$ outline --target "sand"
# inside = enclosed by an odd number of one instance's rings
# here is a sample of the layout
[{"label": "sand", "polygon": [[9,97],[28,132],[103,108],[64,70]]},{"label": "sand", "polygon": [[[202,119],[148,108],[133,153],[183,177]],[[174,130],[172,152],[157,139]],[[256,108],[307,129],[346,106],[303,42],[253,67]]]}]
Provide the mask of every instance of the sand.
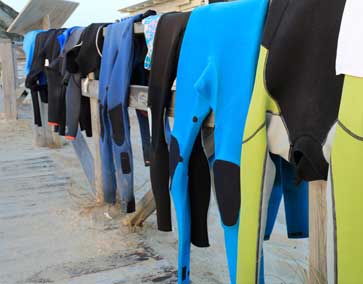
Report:
[{"label": "sand", "polygon": [[[122,225],[122,215],[117,206],[96,206],[86,178],[70,143],[60,149],[34,148],[32,142],[31,105],[21,105],[20,120],[12,122],[0,121],[0,284],[22,284],[47,283],[66,284],[176,283],[177,251],[177,241],[176,230],[170,234],[156,231],[156,219],[154,214],[134,233]],[[270,241],[265,242],[266,284],[289,283],[306,283],[308,240],[287,240],[283,210],[280,210],[276,226]],[[211,248],[207,249],[192,248],[191,280],[194,284],[212,284],[229,283],[225,256],[223,234],[215,201],[213,197],[209,215],[209,225]],[[150,187],[148,169],[143,166],[139,134],[134,113],[131,111],[132,135],[135,165],[135,184],[136,195],[139,199]],[[176,228],[175,218],[173,224]]]}]

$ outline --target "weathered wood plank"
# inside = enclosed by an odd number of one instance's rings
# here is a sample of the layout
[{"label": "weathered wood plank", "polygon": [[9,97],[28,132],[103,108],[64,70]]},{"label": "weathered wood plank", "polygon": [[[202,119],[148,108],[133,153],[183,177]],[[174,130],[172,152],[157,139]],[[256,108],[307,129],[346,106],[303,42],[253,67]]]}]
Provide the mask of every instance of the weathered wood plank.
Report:
[{"label": "weathered wood plank", "polygon": [[92,132],[93,143],[94,145],[94,173],[95,181],[96,195],[97,203],[103,203],[104,201],[103,187],[102,170],[102,166],[101,147],[100,143],[101,131],[100,119],[99,104],[98,99],[94,98],[90,98],[91,110]]},{"label": "weathered wood plank", "polygon": [[[132,85],[130,86],[129,103],[129,107],[141,110],[147,111],[148,107],[147,100],[148,102],[148,87],[144,86]],[[83,95],[92,98],[98,98],[99,82],[96,80],[91,80],[87,79],[83,81],[82,86],[83,92],[82,90]],[[175,96],[176,92],[174,88],[172,96],[171,104],[168,110],[169,117],[174,117],[174,112]],[[203,125],[206,127],[214,127],[214,116],[212,112],[207,118]]]},{"label": "weathered wood plank", "polygon": [[75,140],[73,141],[72,142],[73,147],[79,160],[86,175],[90,185],[93,192],[96,192],[95,185],[96,187],[95,174],[94,159],[86,141],[83,135],[79,129]]},{"label": "weathered wood plank", "polygon": [[147,218],[156,210],[156,207],[153,194],[151,190],[149,190],[137,204],[136,209],[137,209],[135,213],[127,215],[124,219],[123,222],[124,225],[132,227],[142,226],[142,225]]},{"label": "weathered wood plank", "polygon": [[317,181],[309,183],[309,224],[310,228],[309,237],[309,284],[323,284],[327,283],[327,216],[326,193],[326,181]]},{"label": "weathered wood plank", "polygon": [[2,77],[1,75],[2,80],[4,99],[4,115],[5,119],[14,120],[17,118],[16,90],[16,68],[15,55],[12,44],[11,40],[5,39],[0,39],[0,57]]}]

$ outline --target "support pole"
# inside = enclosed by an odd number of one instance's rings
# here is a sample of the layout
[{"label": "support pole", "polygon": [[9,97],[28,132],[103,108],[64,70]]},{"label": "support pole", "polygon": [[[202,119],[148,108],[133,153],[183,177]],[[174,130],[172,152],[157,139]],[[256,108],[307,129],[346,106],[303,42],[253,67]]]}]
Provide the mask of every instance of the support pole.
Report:
[{"label": "support pole", "polygon": [[156,207],[153,194],[151,190],[149,190],[137,204],[136,208],[137,210],[135,213],[127,215],[123,221],[123,225],[131,227],[133,228],[138,226],[142,226],[144,222],[156,209]]},{"label": "support pole", "polygon": [[104,200],[103,188],[102,173],[102,162],[100,141],[101,133],[100,116],[98,99],[93,97],[90,98],[91,111],[92,131],[92,135],[94,146],[94,168],[95,174],[94,172],[95,179],[96,195],[97,203],[103,204]]},{"label": "support pole", "polygon": [[310,225],[309,234],[309,284],[327,284],[327,216],[326,193],[326,181],[317,181],[309,183],[309,227]]},{"label": "support pole", "polygon": [[1,75],[2,80],[4,100],[3,99],[4,105],[4,111],[5,119],[12,120],[16,120],[17,118],[16,88],[16,69],[15,54],[12,43],[10,39],[0,39],[0,57],[1,67],[2,77]]}]

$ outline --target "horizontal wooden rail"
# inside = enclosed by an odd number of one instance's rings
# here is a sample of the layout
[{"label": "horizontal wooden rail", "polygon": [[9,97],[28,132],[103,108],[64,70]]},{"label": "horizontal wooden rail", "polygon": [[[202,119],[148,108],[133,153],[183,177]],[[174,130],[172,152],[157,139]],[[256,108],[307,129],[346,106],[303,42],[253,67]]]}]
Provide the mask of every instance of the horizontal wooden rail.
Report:
[{"label": "horizontal wooden rail", "polygon": [[[129,107],[135,109],[147,111],[148,109],[148,86],[130,85],[129,103]],[[97,80],[85,79],[82,84],[82,95],[88,97],[93,98],[98,100],[99,84]],[[168,117],[174,117],[175,92],[174,88],[170,105],[168,109]],[[214,116],[212,112],[207,118],[204,123],[203,127],[214,127]]]}]

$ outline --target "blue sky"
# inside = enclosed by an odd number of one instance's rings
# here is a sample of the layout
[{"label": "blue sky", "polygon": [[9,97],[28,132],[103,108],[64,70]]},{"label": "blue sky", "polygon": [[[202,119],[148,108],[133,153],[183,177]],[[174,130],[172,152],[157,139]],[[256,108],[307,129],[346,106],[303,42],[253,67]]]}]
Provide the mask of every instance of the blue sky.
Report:
[{"label": "blue sky", "polygon": [[[85,26],[91,23],[100,22],[110,22],[114,21],[122,16],[118,11],[118,9],[127,4],[131,4],[136,3],[141,1],[138,0],[72,0],[80,3],[79,7],[69,19],[66,24],[66,26],[72,26],[76,25]],[[12,7],[19,12],[28,2],[28,0],[1,0]]]}]

